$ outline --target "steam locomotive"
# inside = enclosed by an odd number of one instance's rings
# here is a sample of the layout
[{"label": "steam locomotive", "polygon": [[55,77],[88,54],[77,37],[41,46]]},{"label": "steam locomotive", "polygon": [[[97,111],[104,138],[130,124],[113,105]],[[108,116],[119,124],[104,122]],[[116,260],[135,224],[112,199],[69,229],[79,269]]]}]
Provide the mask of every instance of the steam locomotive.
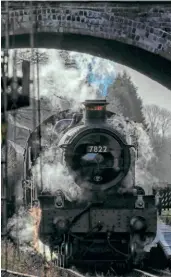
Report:
[{"label": "steam locomotive", "polygon": [[[157,223],[157,210],[155,204],[155,197],[152,195],[145,195],[143,188],[137,187],[133,184],[132,189],[126,193],[119,193],[118,190],[129,173],[134,168],[132,145],[127,144],[126,139],[109,124],[112,113],[106,110],[107,102],[104,100],[86,100],[84,103],[85,108],[83,113],[74,113],[66,112],[65,118],[59,117],[51,117],[41,124],[30,136],[25,149],[24,160],[24,177],[23,184],[25,204],[27,205],[31,200],[34,205],[40,205],[42,213],[39,231],[40,240],[47,245],[48,244],[52,252],[55,251],[58,255],[58,265],[64,267],[68,267],[72,264],[107,264],[114,265],[120,263],[124,263],[128,265],[140,265],[144,261],[148,254],[146,248],[152,242],[156,235]],[[40,186],[37,188],[34,182],[32,174],[32,169],[36,163],[37,159],[41,157],[41,154],[48,149],[55,149],[61,163],[73,177],[75,182],[80,188],[88,190],[90,193],[88,197],[81,200],[69,200],[63,191],[58,189],[54,192],[45,190]],[[43,145],[43,140],[40,146],[40,128],[47,137],[49,133],[44,131],[43,126],[47,126],[50,122],[54,126],[49,145]]]}]

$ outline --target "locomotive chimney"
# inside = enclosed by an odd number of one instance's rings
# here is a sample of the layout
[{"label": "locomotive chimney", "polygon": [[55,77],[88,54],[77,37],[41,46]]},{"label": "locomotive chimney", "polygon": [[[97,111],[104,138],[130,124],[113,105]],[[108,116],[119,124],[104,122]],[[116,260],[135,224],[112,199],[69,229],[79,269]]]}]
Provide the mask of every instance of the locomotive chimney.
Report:
[{"label": "locomotive chimney", "polygon": [[85,107],[84,115],[84,119],[85,123],[91,124],[104,123],[105,123],[106,119],[106,106],[109,104],[105,101],[107,100],[87,100],[84,102],[83,103]]}]

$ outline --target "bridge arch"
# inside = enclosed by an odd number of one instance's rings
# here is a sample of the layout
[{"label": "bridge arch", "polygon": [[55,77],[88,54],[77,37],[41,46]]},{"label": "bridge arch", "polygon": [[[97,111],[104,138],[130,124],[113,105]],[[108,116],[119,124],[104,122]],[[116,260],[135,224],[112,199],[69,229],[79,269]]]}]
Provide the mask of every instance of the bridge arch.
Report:
[{"label": "bridge arch", "polygon": [[[160,4],[157,7],[151,4],[131,4],[99,3],[92,3],[88,2],[80,3],[45,2],[37,1],[33,2],[33,8],[31,12],[29,2],[22,1],[22,2],[11,1],[9,4],[9,20],[10,48],[30,48],[30,30],[32,26],[36,29],[35,40],[35,47],[44,48],[54,48],[86,53],[112,60],[132,68],[151,78],[170,89],[171,84],[171,4]],[[4,42],[6,15],[2,13],[2,47],[4,47]],[[5,7],[2,3],[2,12],[5,11]]]}]

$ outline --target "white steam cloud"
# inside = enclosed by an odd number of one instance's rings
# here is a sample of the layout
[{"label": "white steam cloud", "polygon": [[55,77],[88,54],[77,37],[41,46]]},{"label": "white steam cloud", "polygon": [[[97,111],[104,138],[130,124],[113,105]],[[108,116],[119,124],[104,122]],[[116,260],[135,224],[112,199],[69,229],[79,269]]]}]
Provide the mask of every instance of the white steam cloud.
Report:
[{"label": "white steam cloud", "polygon": [[[33,85],[31,85],[31,97],[38,99],[38,75],[39,77],[39,86],[40,96],[46,97],[50,99],[53,109],[62,102],[59,97],[65,98],[68,103],[68,106],[74,110],[80,106],[80,103],[87,99],[96,99],[97,91],[98,88],[95,86],[89,86],[85,81],[87,70],[86,66],[80,70],[66,68],[59,53],[59,51],[55,50],[51,50],[48,54],[48,63],[42,65],[40,62],[39,67],[39,75],[37,72],[36,65],[31,64],[31,78],[33,81]],[[17,75],[22,77],[21,68],[21,63],[17,63]],[[9,68],[9,75],[12,76],[13,70],[13,64],[11,61]],[[14,53],[11,49],[10,54],[11,59]],[[25,51],[26,50],[18,49],[17,53]],[[40,52],[43,52],[43,49],[41,49]]]},{"label": "white steam cloud", "polygon": [[[128,144],[137,144],[138,148],[138,151],[136,156],[135,165],[135,185],[142,187],[145,191],[146,194],[151,194],[152,192],[152,186],[159,180],[154,176],[152,176],[149,170],[149,165],[153,158],[156,158],[151,144],[150,139],[148,135],[144,129],[142,124],[141,123],[137,123],[130,121],[128,123],[122,115],[117,115],[116,117],[115,115],[111,121],[111,124],[115,130],[117,130],[120,134],[124,136]],[[129,172],[128,177],[127,175],[124,181],[122,185],[126,188],[130,188],[133,183],[133,176],[134,172]]]},{"label": "white steam cloud", "polygon": [[43,153],[42,154],[40,158],[38,158],[36,164],[32,169],[33,178],[35,183],[40,188],[41,184],[41,180],[42,182],[43,190],[47,190],[53,193],[54,193],[58,190],[62,190],[66,198],[70,201],[71,201],[78,200],[76,201],[88,199],[90,191],[86,193],[86,187],[85,183],[83,187],[78,186],[74,180],[74,172],[72,176],[68,170],[65,166],[61,164],[60,157],[60,153],[59,149],[54,150],[56,149],[53,148],[48,150]]},{"label": "white steam cloud", "polygon": [[8,222],[8,231],[10,232],[10,236],[15,240],[18,239],[18,243],[21,245],[25,246],[30,244],[31,247],[30,241],[31,243],[33,239],[33,234],[34,230],[33,221],[34,220],[32,216],[26,211],[25,211],[23,207],[21,207],[17,214],[14,215]]},{"label": "white steam cloud", "polygon": [[62,62],[58,52],[56,50],[52,50],[49,57],[49,61],[48,65],[44,65],[40,70],[40,74],[41,78],[40,87],[41,95],[49,97],[52,101],[52,102],[56,100],[56,95],[60,96],[73,100],[73,105],[74,103],[73,109],[77,108],[80,103],[87,99],[96,99],[96,89],[88,86],[85,82],[85,78],[83,74],[79,71],[75,69],[66,69]]},{"label": "white steam cloud", "polygon": [[91,71],[93,75],[100,76],[115,76],[116,72],[115,63],[109,60],[104,59],[97,57],[91,56],[93,55],[83,54],[82,52],[82,54],[75,52],[69,52],[69,56],[75,61],[78,67],[78,70],[82,73],[80,73],[83,79],[84,77],[84,80],[89,72],[89,70],[88,65],[92,65]]},{"label": "white steam cloud", "polygon": [[[34,248],[35,225],[34,222],[35,220],[32,215],[21,206],[17,213],[13,217],[9,219],[7,227],[8,233],[9,233],[12,240],[19,245],[21,250],[29,252],[31,252],[35,251]],[[44,245],[39,239],[36,244],[38,249],[37,249],[39,253],[40,254],[45,257],[47,261],[57,258],[57,256],[53,253],[51,253],[50,248],[46,245]]]}]

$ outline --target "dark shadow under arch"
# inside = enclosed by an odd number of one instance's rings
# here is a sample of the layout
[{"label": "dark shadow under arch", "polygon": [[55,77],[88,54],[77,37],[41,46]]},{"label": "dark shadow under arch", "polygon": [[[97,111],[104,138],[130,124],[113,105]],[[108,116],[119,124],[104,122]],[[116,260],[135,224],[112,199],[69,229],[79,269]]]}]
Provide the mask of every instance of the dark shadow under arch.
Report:
[{"label": "dark shadow under arch", "polygon": [[[129,67],[143,74],[171,90],[171,61],[168,60],[156,54],[151,53],[138,47],[126,44],[121,42],[88,36],[83,35],[51,33],[38,33],[34,35],[35,37],[35,48],[61,49],[70,51],[74,51],[89,54],[111,60]],[[23,35],[10,36],[10,48],[30,48],[30,34],[21,34]],[[5,44],[3,36],[1,42],[1,46],[3,49]]]}]

